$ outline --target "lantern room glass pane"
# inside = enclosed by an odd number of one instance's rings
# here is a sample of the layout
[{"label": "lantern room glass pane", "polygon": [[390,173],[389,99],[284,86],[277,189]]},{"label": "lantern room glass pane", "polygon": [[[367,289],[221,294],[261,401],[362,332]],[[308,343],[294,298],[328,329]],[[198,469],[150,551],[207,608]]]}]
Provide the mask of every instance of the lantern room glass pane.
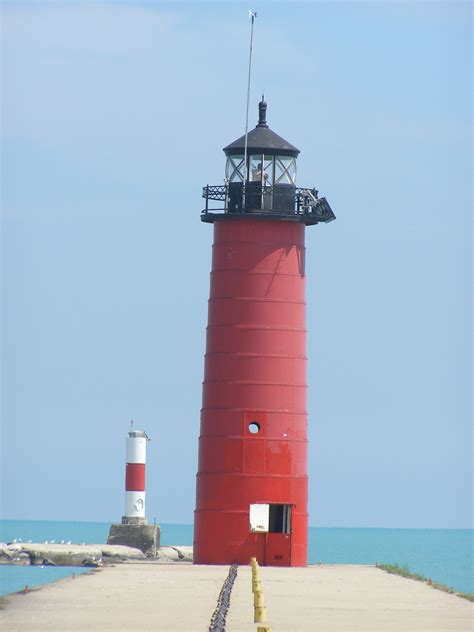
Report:
[{"label": "lantern room glass pane", "polygon": [[253,182],[264,182],[268,179],[268,175],[262,167],[263,163],[263,156],[260,154],[250,156],[249,165],[249,180]]},{"label": "lantern room glass pane", "polygon": [[296,162],[295,158],[291,157],[283,156],[277,156],[275,159],[275,184],[295,184],[296,178]]},{"label": "lantern room glass pane", "polygon": [[274,157],[272,156],[264,156],[264,160],[263,163],[264,167],[264,171],[267,175],[266,179],[265,184],[272,185],[274,181]]},{"label": "lantern room glass pane", "polygon": [[244,176],[244,155],[235,155],[233,156],[228,156],[226,164],[225,176],[229,182],[243,182]]}]

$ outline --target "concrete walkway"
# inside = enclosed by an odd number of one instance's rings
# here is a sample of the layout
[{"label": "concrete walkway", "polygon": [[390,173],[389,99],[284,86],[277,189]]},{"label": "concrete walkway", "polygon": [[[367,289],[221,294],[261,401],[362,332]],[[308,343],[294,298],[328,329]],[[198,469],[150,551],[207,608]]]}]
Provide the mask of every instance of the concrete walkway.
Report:
[{"label": "concrete walkway", "polygon": [[[274,632],[440,632],[473,631],[473,605],[465,600],[429,587],[422,583],[386,573],[372,566],[352,565],[323,565],[299,569],[260,567],[260,573],[267,614],[267,623]],[[238,632],[255,631],[257,626],[253,622],[253,596],[251,590],[251,569],[246,567],[240,567],[232,595],[231,606],[228,618],[227,632]]]},{"label": "concrete walkway", "polygon": [[[14,595],[9,598],[5,609],[0,611],[0,629],[12,632],[113,632],[117,631],[138,632],[158,631],[205,632],[216,605],[219,592],[228,573],[229,567],[197,566],[182,564],[126,563],[48,585],[26,595]],[[433,589],[418,582],[387,574],[373,567],[359,566],[322,566],[305,569],[261,568],[261,576],[267,610],[267,618],[273,632],[394,631],[405,632],[472,631],[472,604],[459,598]],[[227,619],[227,632],[257,631],[253,621],[253,601],[251,589],[251,571],[249,567],[240,567],[231,597],[231,605]]]},{"label": "concrete walkway", "polygon": [[74,579],[68,578],[42,587],[38,590],[25,595],[17,594],[9,597],[6,607],[0,614],[0,630],[11,632],[108,632],[205,631],[215,608],[220,590],[228,573],[229,567],[197,566],[176,563],[169,565],[146,563],[129,563],[103,568],[90,574],[79,575]]}]

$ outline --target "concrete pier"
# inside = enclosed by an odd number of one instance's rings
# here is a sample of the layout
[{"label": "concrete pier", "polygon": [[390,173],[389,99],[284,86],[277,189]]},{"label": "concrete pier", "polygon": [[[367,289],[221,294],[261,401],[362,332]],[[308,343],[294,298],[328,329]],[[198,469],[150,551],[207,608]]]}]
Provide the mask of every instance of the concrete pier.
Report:
[{"label": "concrete pier", "polygon": [[[14,632],[41,632],[45,631],[76,632],[90,630],[97,632],[125,631],[129,632],[172,631],[189,632],[206,631],[229,568],[225,566],[199,566],[138,562],[106,567],[78,577],[65,579],[25,595],[17,594],[8,598],[6,606],[0,613],[0,628]],[[388,574],[376,568],[367,566],[322,565],[305,569],[289,568],[261,568],[261,578],[265,599],[268,623],[273,632],[376,632],[467,632],[472,630],[472,604],[460,598],[434,589],[421,583]],[[253,602],[251,588],[251,571],[249,567],[240,567],[232,593],[226,631],[231,632],[255,631],[257,626],[253,622]]]},{"label": "concrete pier", "polygon": [[112,545],[121,545],[139,549],[149,557],[156,557],[158,551],[160,547],[160,527],[157,525],[151,525],[139,521],[144,519],[136,519],[136,523],[133,522],[134,518],[128,518],[124,517],[121,524],[112,524],[108,535],[107,544]]},{"label": "concrete pier", "polygon": [[[265,567],[260,569],[261,582],[264,595],[268,622],[273,632],[439,632],[472,631],[473,604],[460,598],[440,591],[416,581],[389,574],[372,566],[352,565],[322,565],[305,568],[285,568]],[[226,630],[230,632],[255,631],[256,626],[253,622],[250,568],[241,567],[234,587]]]}]

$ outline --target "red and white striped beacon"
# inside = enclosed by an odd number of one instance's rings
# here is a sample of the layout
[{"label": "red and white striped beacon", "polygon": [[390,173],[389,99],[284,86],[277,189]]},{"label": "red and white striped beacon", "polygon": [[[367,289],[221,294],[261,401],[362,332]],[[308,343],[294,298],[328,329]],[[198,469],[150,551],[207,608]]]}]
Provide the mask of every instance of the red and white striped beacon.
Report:
[{"label": "red and white striped beacon", "polygon": [[146,432],[134,429],[132,420],[126,443],[125,507],[125,514],[122,518],[121,524],[115,523],[111,525],[107,542],[108,544],[129,546],[140,549],[149,557],[155,557],[160,545],[160,528],[155,518],[152,525],[148,525],[146,515],[145,494],[146,457],[148,437]]},{"label": "red and white striped beacon", "polygon": [[146,453],[148,437],[145,431],[138,430],[134,430],[132,419],[131,427],[126,440],[126,463],[125,492],[125,513],[122,519],[122,524],[146,524],[145,501]]}]

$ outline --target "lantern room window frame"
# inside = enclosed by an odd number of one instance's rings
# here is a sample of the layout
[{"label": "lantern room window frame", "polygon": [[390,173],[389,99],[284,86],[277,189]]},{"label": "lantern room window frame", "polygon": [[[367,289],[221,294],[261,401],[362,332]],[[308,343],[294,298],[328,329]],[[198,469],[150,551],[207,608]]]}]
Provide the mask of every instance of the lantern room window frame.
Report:
[{"label": "lantern room window frame", "polygon": [[244,154],[237,154],[235,155],[229,155],[226,162],[225,177],[230,182],[243,182],[244,176]]},{"label": "lantern room window frame", "polygon": [[[282,184],[295,185],[297,171],[296,158],[291,156],[277,155],[260,153],[256,154],[250,152],[247,159],[247,182],[259,182],[264,186],[270,186]],[[232,154],[227,156],[225,171],[225,177],[228,182],[244,182],[244,156],[241,154]],[[259,165],[264,165],[262,169]]]},{"label": "lantern room window frame", "polygon": [[289,184],[294,185],[296,181],[296,160],[294,157],[284,156],[275,156],[275,177],[274,184]]}]

